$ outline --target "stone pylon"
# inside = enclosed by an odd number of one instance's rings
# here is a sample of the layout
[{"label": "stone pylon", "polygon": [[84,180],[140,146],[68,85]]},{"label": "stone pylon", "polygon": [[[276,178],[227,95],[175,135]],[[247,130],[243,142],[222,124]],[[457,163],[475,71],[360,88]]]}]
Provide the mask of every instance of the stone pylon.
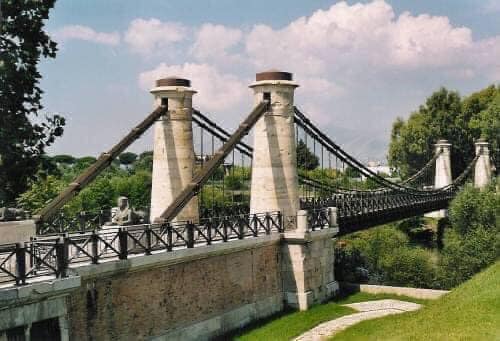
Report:
[{"label": "stone pylon", "polygon": [[475,153],[479,156],[476,162],[474,172],[474,186],[478,188],[483,188],[489,184],[491,179],[491,165],[489,149],[489,143],[484,139],[479,139],[475,144]]},{"label": "stone pylon", "polygon": [[[156,86],[150,91],[154,96],[154,106],[164,105],[168,106],[168,113],[158,120],[154,126],[154,145],[151,203],[150,217],[152,222],[168,207],[187,184],[192,181],[195,163],[195,156],[193,142],[192,115],[192,97],[196,92],[191,87],[190,80],[172,77],[156,80]],[[189,220],[195,222],[199,222],[199,212],[197,199],[195,196],[177,216],[174,221],[182,221]]]},{"label": "stone pylon", "polygon": [[[436,160],[435,173],[434,189],[439,189],[449,185],[452,183],[451,160],[451,144],[446,140],[438,140],[435,146],[435,153],[441,153]],[[432,212],[425,215],[426,217],[441,218],[445,217],[449,214],[447,209],[443,209],[441,210]]]},{"label": "stone pylon", "polygon": [[256,82],[249,86],[254,90],[254,100],[256,104],[266,99],[270,101],[270,106],[268,111],[256,124],[254,128],[254,148],[252,166],[250,209],[250,214],[277,211],[281,211],[285,217],[295,217],[299,208],[298,180],[297,169],[293,103],[294,91],[298,86],[293,80],[290,72],[268,71],[256,74]]}]

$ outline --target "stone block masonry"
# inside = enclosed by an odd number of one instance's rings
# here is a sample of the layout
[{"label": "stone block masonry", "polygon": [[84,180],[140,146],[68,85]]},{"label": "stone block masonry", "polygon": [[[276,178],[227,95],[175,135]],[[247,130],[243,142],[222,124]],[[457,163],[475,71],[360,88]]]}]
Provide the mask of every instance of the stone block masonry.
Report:
[{"label": "stone block masonry", "polygon": [[147,257],[133,258],[114,266],[105,264],[86,267],[77,270],[82,277],[82,287],[68,297],[68,305],[71,339],[80,340],[122,340],[126,339],[141,340],[154,337],[160,340],[182,335],[182,339],[207,339],[240,327],[254,320],[268,316],[283,309],[280,267],[280,243],[279,234],[264,237],[160,254]]},{"label": "stone block masonry", "polygon": [[306,309],[331,297],[336,289],[336,283],[333,278],[333,244],[331,238],[337,230],[333,228],[326,228],[318,231],[275,233],[265,236],[167,252],[159,252],[148,256],[136,255],[124,260],[110,260],[100,264],[75,266],[69,268],[70,277],[5,289],[0,289],[0,317],[4,316],[0,330],[0,336],[15,328],[24,327],[28,332],[32,325],[52,319],[58,323],[60,338],[72,340],[201,340],[213,338],[279,312],[287,305],[301,309]]}]

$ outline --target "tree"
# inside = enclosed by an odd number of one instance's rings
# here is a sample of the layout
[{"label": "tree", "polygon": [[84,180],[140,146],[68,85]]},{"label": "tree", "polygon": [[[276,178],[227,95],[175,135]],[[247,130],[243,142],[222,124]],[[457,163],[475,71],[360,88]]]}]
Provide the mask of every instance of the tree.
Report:
[{"label": "tree", "polygon": [[70,155],[62,154],[61,155],[57,155],[52,158],[54,162],[58,163],[59,164],[66,164],[71,165],[75,163],[76,162],[76,158]]},{"label": "tree", "polygon": [[60,191],[62,191],[66,184],[61,180],[55,177],[49,175],[44,179],[33,183],[29,189],[29,190],[20,195],[17,201],[18,205],[31,213],[35,213],[45,206],[49,202],[58,195]]},{"label": "tree", "polygon": [[474,143],[485,131],[489,138],[496,141],[500,138],[496,134],[497,130],[488,131],[488,127],[495,127],[494,122],[498,122],[498,110],[490,107],[494,101],[496,94],[500,93],[500,88],[491,86],[462,99],[457,92],[451,91],[443,88],[433,93],[419,109],[411,115],[407,121],[399,118],[394,122],[392,130],[388,157],[390,166],[397,170],[403,178],[413,174],[423,167],[434,154],[434,143],[440,139],[447,139],[452,145],[451,153],[452,171],[453,176],[458,176],[474,157]]},{"label": "tree", "polygon": [[40,102],[42,91],[38,86],[41,76],[36,67],[41,57],[55,58],[56,53],[56,43],[52,41],[43,29],[50,10],[54,5],[55,0],[26,0],[24,1],[2,1],[0,13],[0,162],[0,204],[13,203],[16,197],[27,189],[29,180],[34,178],[46,147],[52,144],[57,137],[62,135],[65,122],[64,118],[58,115],[46,116],[42,119],[38,116],[43,108]]},{"label": "tree", "polygon": [[499,163],[500,159],[500,87],[495,95],[484,109],[480,111],[476,117],[472,118],[469,125],[471,129],[480,131],[476,132],[476,136],[479,135],[487,140],[490,144],[490,153],[493,157],[495,161],[497,170],[499,169],[500,165]]},{"label": "tree", "polygon": [[453,287],[472,277],[476,273],[485,268],[497,260],[500,256],[500,198],[497,192],[495,182],[483,190],[479,190],[470,186],[465,187],[450,204],[450,213],[451,229],[446,230],[444,238],[444,246],[440,262],[443,269],[443,282],[445,287]]},{"label": "tree", "polygon": [[307,170],[312,170],[318,167],[319,163],[319,160],[317,156],[313,154],[304,142],[303,140],[299,140],[296,148],[297,154],[297,166],[300,168]]},{"label": "tree", "polygon": [[137,154],[130,152],[125,152],[119,155],[119,162],[127,168],[137,159]]},{"label": "tree", "polygon": [[153,164],[153,152],[151,151],[146,151],[142,153],[141,153],[138,158],[136,162],[135,160],[134,166],[134,170],[145,170],[151,172],[152,172]]}]

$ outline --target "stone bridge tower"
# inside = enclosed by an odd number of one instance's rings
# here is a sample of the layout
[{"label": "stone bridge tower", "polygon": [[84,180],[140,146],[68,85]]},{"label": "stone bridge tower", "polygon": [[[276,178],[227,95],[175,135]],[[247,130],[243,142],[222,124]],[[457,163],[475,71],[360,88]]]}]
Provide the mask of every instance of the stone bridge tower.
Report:
[{"label": "stone bridge tower", "polygon": [[483,188],[489,184],[491,179],[491,165],[489,149],[489,143],[484,139],[479,139],[475,144],[475,151],[478,158],[475,165],[474,174],[474,186],[478,188]]},{"label": "stone bridge tower", "polygon": [[[196,92],[191,87],[190,80],[173,77],[156,80],[156,86],[150,91],[154,96],[154,106],[165,105],[169,111],[154,124],[154,142],[153,163],[151,205],[150,217],[152,222],[165,210],[192,179],[194,173],[195,159],[193,141],[192,118],[192,97]],[[197,198],[195,196],[177,216],[175,220],[182,221],[189,220],[198,223],[199,217]]]},{"label": "stone bridge tower", "polygon": [[295,89],[299,86],[292,80],[292,73],[276,71],[256,73],[256,82],[249,86],[254,90],[255,105],[263,100],[270,100],[269,110],[256,124],[254,128],[254,155],[252,163],[252,172],[250,210],[250,214],[276,211],[280,211],[287,217],[295,217],[299,208],[298,177],[297,173],[293,102]]},{"label": "stone bridge tower", "polygon": [[[442,139],[437,141],[435,145],[435,154],[440,153],[436,160],[435,170],[435,174],[434,189],[439,189],[449,185],[452,183],[451,160],[451,144],[446,140]],[[424,215],[428,217],[439,218],[447,217],[448,213],[448,209],[441,209],[443,210],[435,211]]]}]

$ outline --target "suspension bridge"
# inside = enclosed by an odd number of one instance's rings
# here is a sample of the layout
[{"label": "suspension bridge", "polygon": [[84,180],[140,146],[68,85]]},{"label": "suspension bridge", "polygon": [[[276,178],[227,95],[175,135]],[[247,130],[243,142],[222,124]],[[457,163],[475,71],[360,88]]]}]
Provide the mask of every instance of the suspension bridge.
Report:
[{"label": "suspension bridge", "polygon": [[[103,267],[102,263],[117,262],[188,249],[215,248],[221,245],[281,235],[287,247],[276,254],[281,263],[285,301],[302,309],[331,295],[334,290],[332,237],[423,214],[443,216],[447,207],[462,185],[471,179],[478,188],[487,185],[491,177],[491,164],[487,141],[479,140],[476,144],[476,152],[463,172],[452,179],[450,155],[451,145],[445,140],[436,141],[434,154],[423,168],[408,178],[396,181],[377,174],[340,147],[294,103],[294,91],[298,86],[289,72],[270,71],[257,74],[253,89],[255,106],[234,131],[229,132],[207,115],[193,108],[193,97],[196,93],[189,80],[178,78],[159,79],[151,92],[154,97],[155,109],[120,141],[68,185],[64,190],[33,217],[35,229],[29,240],[21,240],[0,246],[0,285],[6,287],[14,285],[18,287],[54,278],[65,279],[86,266]],[[133,221],[107,226],[113,215],[109,207],[95,212],[82,212],[75,217],[62,214],[64,206],[95,179],[125,150],[152,126],[154,130],[154,140],[151,203],[146,215],[139,223]],[[304,144],[317,160],[318,166],[312,170],[300,169],[297,159],[298,144]],[[306,267],[321,269],[321,278],[306,285]],[[346,174],[348,169],[365,177],[365,181],[356,180]]]}]

